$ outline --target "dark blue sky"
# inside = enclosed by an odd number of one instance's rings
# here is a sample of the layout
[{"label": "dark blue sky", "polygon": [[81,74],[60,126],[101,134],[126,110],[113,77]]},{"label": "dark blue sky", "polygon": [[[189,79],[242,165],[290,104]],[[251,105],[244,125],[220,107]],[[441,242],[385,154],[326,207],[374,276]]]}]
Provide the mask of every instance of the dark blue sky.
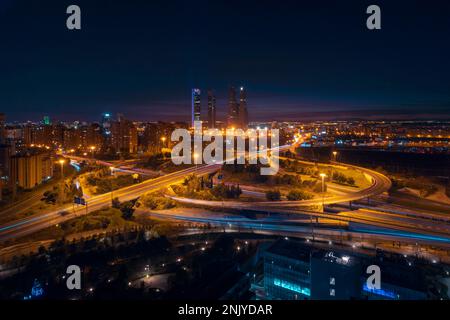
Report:
[{"label": "dark blue sky", "polygon": [[[235,0],[191,1],[153,0],[149,1],[75,0],[41,1],[0,0],[0,112],[4,112],[10,120],[35,120],[46,114],[61,120],[97,120],[102,112],[121,112],[133,120],[189,120],[190,89],[195,86],[205,90],[210,87],[216,90],[220,112],[226,112],[227,87],[232,84],[247,86],[250,120],[301,119],[312,113],[316,116],[331,118],[351,116],[380,117],[396,116],[437,118],[450,114],[450,1],[387,1],[300,1]],[[65,28],[66,6],[77,3],[82,9],[82,31],[70,31]],[[365,28],[368,4],[379,4],[382,10],[382,30],[370,31]],[[203,110],[207,106],[203,98]]]}]

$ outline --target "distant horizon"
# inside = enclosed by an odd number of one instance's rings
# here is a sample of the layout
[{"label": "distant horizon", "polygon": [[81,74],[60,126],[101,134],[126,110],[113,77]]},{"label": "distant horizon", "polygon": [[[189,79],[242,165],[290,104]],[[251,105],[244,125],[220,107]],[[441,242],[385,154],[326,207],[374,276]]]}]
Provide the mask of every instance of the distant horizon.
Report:
[{"label": "distant horizon", "polygon": [[[274,121],[281,122],[323,121],[420,121],[450,121],[450,113],[443,111],[436,111],[428,112],[397,110],[388,109],[384,110],[347,110],[325,111],[316,111],[284,113],[283,115],[268,117],[261,115],[254,117],[250,106],[250,122],[270,122]],[[141,115],[133,115],[125,110],[117,112],[108,111],[99,112],[96,117],[86,117],[71,115],[67,116],[40,112],[32,113],[28,113],[27,117],[12,118],[8,113],[5,113],[6,123],[24,123],[28,121],[33,122],[39,122],[46,116],[50,117],[51,122],[72,122],[76,121],[85,122],[100,122],[103,113],[110,113],[115,120],[117,114],[123,114],[126,119],[138,122],[190,122],[190,113],[180,114],[178,116],[156,117]],[[218,122],[226,122],[226,115],[222,113],[218,113]],[[202,121],[207,122],[207,118],[202,109]]]}]

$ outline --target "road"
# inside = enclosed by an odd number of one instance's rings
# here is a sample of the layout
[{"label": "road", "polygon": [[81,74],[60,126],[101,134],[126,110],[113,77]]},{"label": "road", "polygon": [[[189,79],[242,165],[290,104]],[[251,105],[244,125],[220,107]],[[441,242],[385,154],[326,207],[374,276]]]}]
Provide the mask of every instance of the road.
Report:
[{"label": "road", "polygon": [[265,201],[253,202],[231,201],[211,201],[191,199],[179,197],[171,197],[175,200],[184,203],[194,204],[213,207],[218,207],[234,209],[253,209],[264,210],[264,208],[276,208],[301,207],[318,205],[327,204],[331,204],[343,202],[348,202],[362,199],[380,194],[388,190],[391,185],[391,181],[385,176],[375,171],[363,168],[358,169],[371,176],[372,180],[372,185],[367,188],[353,192],[322,198],[324,199],[317,198],[317,199],[293,201]]},{"label": "road", "polygon": [[[22,236],[38,231],[47,227],[53,226],[76,216],[86,214],[93,211],[98,210],[106,206],[110,205],[112,197],[118,197],[120,201],[128,201],[136,198],[148,192],[153,192],[170,185],[182,182],[187,175],[194,173],[200,175],[211,173],[219,169],[221,165],[199,165],[197,168],[193,167],[152,179],[127,187],[108,193],[92,197],[88,200],[87,207],[75,207],[74,209],[72,204],[64,206],[51,212],[37,215],[9,223],[0,227],[0,241]],[[67,211],[69,213],[63,216],[60,212]]]},{"label": "road", "polygon": [[[183,181],[186,176],[193,173],[200,175],[211,173],[219,169],[222,164],[214,164],[212,165],[200,165],[172,173],[152,179],[108,193],[92,197],[89,200],[86,207],[75,207],[72,205],[67,205],[50,212],[36,215],[7,224],[0,227],[0,241],[22,236],[27,235],[51,226],[55,226],[62,222],[83,214],[98,210],[110,204],[113,197],[117,197],[121,201],[127,201],[138,197],[148,192],[153,192],[158,190]],[[269,208],[281,207],[285,208],[322,203],[322,200],[291,201],[271,202],[264,201],[255,203],[247,203],[232,201],[223,202],[219,201],[211,202],[200,200],[176,198],[178,201],[199,204],[209,205],[220,207],[263,210]],[[387,190],[390,186],[390,180],[383,175],[371,170],[363,168],[357,168],[372,178],[373,183],[370,187],[356,192],[324,199],[324,204],[355,200],[381,193]],[[289,146],[279,146],[280,150],[289,148]],[[63,216],[61,212],[67,212]]]},{"label": "road", "polygon": [[295,213],[286,213],[266,215],[261,215],[254,217],[249,217],[241,215],[218,212],[212,212],[199,209],[195,211],[191,210],[184,210],[174,211],[170,210],[160,211],[154,211],[142,209],[137,209],[141,214],[145,214],[160,219],[177,220],[195,223],[200,223],[209,224],[213,226],[220,226],[228,229],[243,230],[249,230],[253,232],[264,232],[268,234],[273,234],[285,236],[316,237],[318,236],[339,238],[351,236],[354,239],[370,239],[375,242],[385,241],[386,242],[397,242],[408,243],[413,245],[420,240],[420,244],[427,245],[437,246],[450,251],[450,235],[444,236],[425,236],[420,233],[408,231],[401,231],[397,232],[385,228],[381,228],[375,232],[371,230],[356,230],[346,229],[346,227],[335,222],[326,221],[319,224],[313,223],[308,219]]},{"label": "road", "polygon": [[[121,201],[126,201],[137,198],[142,195],[148,192],[153,192],[165,187],[181,182],[188,175],[193,173],[200,175],[211,173],[219,169],[222,165],[223,161],[216,164],[204,165],[199,165],[144,181],[144,182],[90,198],[86,207],[75,207],[72,205],[67,205],[50,212],[39,214],[0,226],[0,242],[13,238],[27,235],[51,226],[55,226],[62,222],[73,218],[79,215],[87,214],[90,212],[95,211],[109,205],[113,197],[117,197]],[[99,160],[68,155],[62,155],[68,158],[80,161],[94,161],[99,164],[111,167],[112,163]],[[290,145],[278,146],[271,150],[277,149],[280,151],[290,148]],[[138,172],[132,169],[123,169],[134,173]],[[68,212],[62,216],[61,212]]]}]

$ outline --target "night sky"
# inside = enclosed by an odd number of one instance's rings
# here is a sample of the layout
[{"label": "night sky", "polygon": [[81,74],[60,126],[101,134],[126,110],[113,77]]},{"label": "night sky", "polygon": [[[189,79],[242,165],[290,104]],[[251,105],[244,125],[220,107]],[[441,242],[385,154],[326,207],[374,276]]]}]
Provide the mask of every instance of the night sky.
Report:
[{"label": "night sky", "polygon": [[[28,1],[0,0],[0,112],[5,112],[9,121],[38,120],[47,114],[58,120],[99,120],[101,112],[120,112],[132,120],[189,120],[191,87],[216,89],[220,121],[226,109],[228,85],[247,87],[250,120],[299,120],[311,118],[439,118],[450,117],[450,1],[350,1],[227,0],[193,1],[149,0],[145,1],[89,0]],[[80,5],[82,13],[82,31],[69,31],[66,27],[66,7],[71,4]],[[366,28],[366,7],[377,3],[382,9],[382,30],[371,31]],[[206,98],[204,94],[202,102],[202,113],[206,114]]]}]

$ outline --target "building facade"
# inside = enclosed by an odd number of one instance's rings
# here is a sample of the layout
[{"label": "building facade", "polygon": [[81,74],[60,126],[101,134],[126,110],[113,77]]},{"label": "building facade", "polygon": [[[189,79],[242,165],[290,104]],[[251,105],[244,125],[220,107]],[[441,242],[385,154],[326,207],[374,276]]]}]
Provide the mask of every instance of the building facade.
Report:
[{"label": "building facade", "polygon": [[191,103],[192,109],[192,115],[191,124],[193,128],[194,126],[194,122],[197,121],[201,121],[201,90],[197,88],[193,88],[195,89],[192,89],[192,99]]},{"label": "building facade", "polygon": [[208,128],[216,128],[216,99],[213,90],[208,90]]},{"label": "building facade", "polygon": [[25,189],[32,189],[46,180],[50,179],[53,175],[53,163],[51,155],[49,152],[32,151],[28,150],[15,155],[11,157],[11,173],[10,178],[12,183],[16,186]]}]

